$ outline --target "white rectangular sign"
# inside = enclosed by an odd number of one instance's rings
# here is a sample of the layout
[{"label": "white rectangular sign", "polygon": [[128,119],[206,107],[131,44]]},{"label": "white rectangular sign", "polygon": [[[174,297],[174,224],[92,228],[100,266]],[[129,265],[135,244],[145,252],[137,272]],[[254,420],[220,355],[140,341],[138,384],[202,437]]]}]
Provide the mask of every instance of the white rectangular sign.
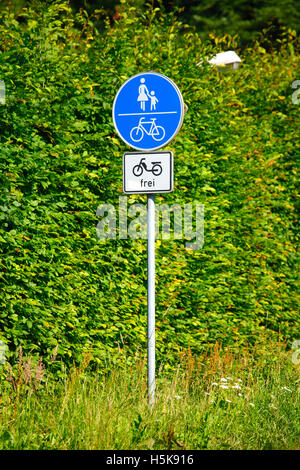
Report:
[{"label": "white rectangular sign", "polygon": [[131,152],[123,154],[123,189],[124,193],[136,194],[156,193],[171,192],[173,189],[173,154],[169,151],[158,151],[156,152]]}]

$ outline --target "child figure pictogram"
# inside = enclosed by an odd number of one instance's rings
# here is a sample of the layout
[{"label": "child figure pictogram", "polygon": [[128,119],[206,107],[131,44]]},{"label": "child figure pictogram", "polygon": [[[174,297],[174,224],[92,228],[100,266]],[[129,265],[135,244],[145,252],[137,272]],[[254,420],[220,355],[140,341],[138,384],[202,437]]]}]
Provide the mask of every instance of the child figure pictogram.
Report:
[{"label": "child figure pictogram", "polygon": [[158,101],[158,100],[155,95],[155,92],[153,91],[151,91],[150,96],[149,95],[151,102],[151,111],[154,110],[156,110],[156,104]]}]

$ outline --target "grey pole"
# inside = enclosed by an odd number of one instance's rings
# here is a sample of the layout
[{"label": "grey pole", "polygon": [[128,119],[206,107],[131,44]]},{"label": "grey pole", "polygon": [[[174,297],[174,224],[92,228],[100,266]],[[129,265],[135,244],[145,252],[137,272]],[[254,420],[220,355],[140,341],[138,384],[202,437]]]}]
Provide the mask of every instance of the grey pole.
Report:
[{"label": "grey pole", "polygon": [[148,206],[147,221],[148,241],[147,249],[148,259],[148,296],[147,300],[148,306],[147,331],[148,337],[148,402],[151,407],[154,405],[155,397],[155,194],[148,194]]}]

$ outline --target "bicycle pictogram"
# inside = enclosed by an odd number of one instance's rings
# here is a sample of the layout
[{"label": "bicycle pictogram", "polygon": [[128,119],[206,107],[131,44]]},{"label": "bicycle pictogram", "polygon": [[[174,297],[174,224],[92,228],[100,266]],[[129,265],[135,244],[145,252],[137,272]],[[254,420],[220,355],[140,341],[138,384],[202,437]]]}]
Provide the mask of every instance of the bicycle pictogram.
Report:
[{"label": "bicycle pictogram", "polygon": [[[156,125],[155,120],[156,122],[156,118],[152,118],[151,117],[149,121],[144,121],[145,117],[141,117],[139,121],[138,126],[132,128],[130,135],[131,139],[135,142],[139,142],[143,139],[144,135],[145,134],[150,136],[154,138],[153,139],[157,141],[161,141],[165,136],[165,129],[161,126]],[[150,124],[150,128],[148,130],[144,125],[146,124]]]},{"label": "bicycle pictogram", "polygon": [[151,172],[154,176],[158,176],[162,173],[162,169],[161,162],[151,162],[152,166],[152,168],[148,169],[146,164],[145,162],[145,158],[141,158],[139,164],[135,165],[132,170],[133,174],[138,177],[142,175],[144,171]]}]

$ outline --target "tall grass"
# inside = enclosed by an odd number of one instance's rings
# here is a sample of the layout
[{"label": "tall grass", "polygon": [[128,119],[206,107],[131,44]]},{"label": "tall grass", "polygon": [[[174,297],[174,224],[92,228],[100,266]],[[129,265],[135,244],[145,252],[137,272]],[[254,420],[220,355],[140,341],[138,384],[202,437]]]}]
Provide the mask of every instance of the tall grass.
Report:
[{"label": "tall grass", "polygon": [[57,381],[43,370],[41,363],[21,356],[16,366],[12,367],[1,385],[0,406],[0,449],[212,449],[293,449],[299,447],[299,423],[297,413],[299,409],[298,370],[291,360],[291,356],[280,343],[272,343],[267,346],[259,345],[250,352],[246,349],[239,355],[216,345],[200,357],[195,357],[187,350],[179,357],[177,371],[166,373],[162,365],[157,374],[156,401],[152,410],[147,404],[146,361],[142,356],[136,357],[134,364],[111,370],[110,374],[103,376],[89,371],[90,354],[86,356],[81,367],[73,368],[64,378]]}]

